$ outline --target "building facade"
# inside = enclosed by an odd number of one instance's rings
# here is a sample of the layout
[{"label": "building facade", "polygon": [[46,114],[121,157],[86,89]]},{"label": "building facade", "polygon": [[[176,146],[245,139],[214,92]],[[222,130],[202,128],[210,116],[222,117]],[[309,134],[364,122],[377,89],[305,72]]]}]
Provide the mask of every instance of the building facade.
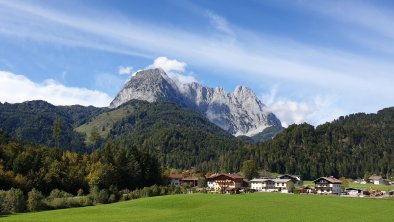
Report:
[{"label": "building facade", "polygon": [[342,191],[342,181],[339,180],[333,177],[321,177],[315,180],[314,180],[316,192],[319,194],[340,194]]},{"label": "building facade", "polygon": [[288,193],[293,192],[294,186],[294,182],[290,179],[254,179],[250,181],[250,188],[259,192],[277,192]]}]

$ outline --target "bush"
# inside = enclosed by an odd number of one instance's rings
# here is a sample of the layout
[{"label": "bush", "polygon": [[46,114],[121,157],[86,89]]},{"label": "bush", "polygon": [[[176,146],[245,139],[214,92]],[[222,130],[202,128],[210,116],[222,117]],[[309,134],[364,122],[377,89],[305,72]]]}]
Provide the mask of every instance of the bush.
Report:
[{"label": "bush", "polygon": [[117,202],[116,195],[115,194],[111,194],[108,199],[109,204],[110,203],[114,203]]},{"label": "bush", "polygon": [[100,190],[97,201],[97,203],[101,203],[104,204],[108,203],[109,195],[108,191],[105,189],[101,189],[103,190]]},{"label": "bush", "polygon": [[89,206],[93,205],[93,203],[92,199],[87,196],[81,196],[77,197],[77,198],[79,202],[80,206]]},{"label": "bush", "polygon": [[6,195],[4,200],[3,201],[3,206],[6,212],[16,213],[19,212],[23,212],[25,209],[26,204],[25,199],[23,192],[19,189],[11,188],[10,190],[6,192]]},{"label": "bush", "polygon": [[39,191],[33,188],[28,194],[27,207],[29,211],[37,211],[45,209],[45,205],[43,201],[44,199],[44,198],[43,194]]},{"label": "bush", "polygon": [[64,191],[62,191],[58,189],[54,189],[54,191],[53,189],[48,197],[48,199],[64,198],[74,197],[71,194]]}]

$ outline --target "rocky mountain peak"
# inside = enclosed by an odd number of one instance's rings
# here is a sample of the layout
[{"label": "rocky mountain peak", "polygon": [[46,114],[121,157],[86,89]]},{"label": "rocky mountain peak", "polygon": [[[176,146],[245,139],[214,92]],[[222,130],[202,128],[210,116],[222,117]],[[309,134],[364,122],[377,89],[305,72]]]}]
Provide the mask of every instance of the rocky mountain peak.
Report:
[{"label": "rocky mountain peak", "polygon": [[263,131],[266,128],[271,126],[280,127],[281,123],[273,113],[267,111],[265,105],[261,102],[250,88],[243,86],[237,86],[233,93],[227,93],[223,87],[210,88],[204,86],[199,83],[176,84],[161,68],[140,71],[127,82],[124,87],[117,96],[111,103],[110,107],[116,107],[127,101],[134,99],[142,100],[150,102],[161,101],[165,101],[174,102],[184,107],[192,109],[205,115],[212,122],[236,136],[243,135],[252,136]]}]

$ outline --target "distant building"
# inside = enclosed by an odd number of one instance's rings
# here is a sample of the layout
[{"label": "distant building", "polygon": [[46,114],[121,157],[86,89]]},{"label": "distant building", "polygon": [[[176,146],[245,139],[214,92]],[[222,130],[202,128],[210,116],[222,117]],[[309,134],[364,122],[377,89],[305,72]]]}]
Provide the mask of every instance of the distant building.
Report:
[{"label": "distant building", "polygon": [[177,186],[181,185],[181,180],[183,177],[183,175],[181,174],[177,174],[173,173],[169,175],[168,174],[168,179],[171,185]]},{"label": "distant building", "polygon": [[340,194],[342,190],[342,181],[339,180],[333,177],[321,177],[315,180],[314,180],[316,192],[319,194]]},{"label": "distant building", "polygon": [[300,188],[300,193],[304,193],[307,194],[312,193],[316,193],[316,191],[314,187],[312,186],[311,186],[307,185],[309,186],[304,186]]},{"label": "distant building", "polygon": [[346,188],[345,191],[347,194],[347,195],[357,197],[361,197],[366,196],[368,195],[368,191],[362,189],[354,188]]},{"label": "distant building", "polygon": [[170,184],[175,186],[186,185],[192,187],[194,187],[198,185],[198,178],[196,177],[185,177],[181,174],[171,174],[168,176],[169,182]]},{"label": "distant building", "polygon": [[216,192],[234,193],[238,193],[240,189],[244,187],[245,182],[243,177],[237,174],[214,174],[207,178],[207,185],[210,190]]},{"label": "distant building", "polygon": [[374,175],[370,176],[368,179],[369,183],[371,183],[377,185],[384,185],[385,183],[385,182],[382,176]]},{"label": "distant building", "polygon": [[304,184],[303,183],[301,179],[301,177],[302,176],[298,175],[285,174],[277,177],[280,179],[290,179],[292,180],[294,184],[300,185]]},{"label": "distant building", "polygon": [[198,184],[198,180],[200,180],[196,177],[185,177],[181,179],[180,182],[182,184],[188,185],[190,187],[196,187]]},{"label": "distant building", "polygon": [[293,192],[294,186],[294,182],[290,179],[257,179],[257,178],[250,181],[250,188],[259,192],[279,192],[286,193]]}]

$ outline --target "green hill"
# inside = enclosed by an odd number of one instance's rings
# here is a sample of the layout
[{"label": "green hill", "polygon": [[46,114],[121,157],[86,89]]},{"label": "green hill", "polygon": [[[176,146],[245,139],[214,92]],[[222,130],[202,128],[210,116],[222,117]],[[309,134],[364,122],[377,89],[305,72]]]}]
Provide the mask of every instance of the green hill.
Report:
[{"label": "green hill", "polygon": [[89,221],[101,222],[136,221],[142,222],[147,221],[183,221],[192,221],[196,222],[203,221],[224,221],[228,222],[235,221],[329,221],[383,221],[391,221],[394,216],[394,199],[369,199],[306,195],[295,195],[271,193],[257,193],[242,195],[223,195],[203,194],[181,195],[165,196],[141,199],[100,206],[59,210],[4,216],[0,220],[5,222],[9,221],[50,222],[54,221],[58,222]]},{"label": "green hill", "polygon": [[72,150],[79,150],[84,146],[82,137],[73,131],[73,128],[84,123],[93,116],[101,112],[106,109],[91,106],[87,107],[77,105],[71,106],[55,106],[47,102],[37,100],[39,101],[30,101],[22,103],[11,104],[7,103],[0,103],[0,128],[9,135],[17,139],[36,144],[40,144],[50,146],[55,146],[55,141],[53,137],[53,128],[55,119],[58,118],[61,120],[61,135],[59,143],[61,148]]}]

